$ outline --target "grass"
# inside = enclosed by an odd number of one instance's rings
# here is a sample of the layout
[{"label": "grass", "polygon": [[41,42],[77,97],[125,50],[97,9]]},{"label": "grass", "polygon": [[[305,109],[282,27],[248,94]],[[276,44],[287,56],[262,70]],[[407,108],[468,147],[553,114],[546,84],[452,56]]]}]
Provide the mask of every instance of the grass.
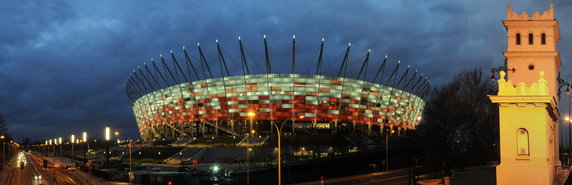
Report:
[{"label": "grass", "polygon": [[[183,149],[184,148],[176,147],[144,147],[146,148],[142,148],[138,151],[132,152],[132,161],[134,162],[147,163],[161,163],[166,159]],[[130,156],[126,155],[125,155],[122,159],[124,161],[128,161]]]},{"label": "grass", "polygon": [[194,141],[189,144],[192,145],[211,145],[215,146],[228,145],[235,145],[239,143],[242,139],[243,138],[237,137],[234,138],[230,137],[215,137],[214,139],[211,137],[207,137],[209,138],[198,138]]}]

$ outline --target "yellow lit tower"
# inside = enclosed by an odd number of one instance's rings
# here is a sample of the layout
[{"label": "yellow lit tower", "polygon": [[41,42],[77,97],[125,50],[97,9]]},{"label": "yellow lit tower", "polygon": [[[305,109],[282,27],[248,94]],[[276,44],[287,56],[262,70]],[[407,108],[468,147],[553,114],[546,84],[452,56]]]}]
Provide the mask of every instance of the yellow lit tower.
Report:
[{"label": "yellow lit tower", "polygon": [[557,43],[560,38],[558,22],[554,17],[554,7],[551,3],[549,10],[543,13],[535,12],[530,16],[526,12],[518,13],[513,11],[511,5],[508,5],[507,18],[503,23],[507,29],[508,45],[507,51],[503,53],[508,61],[508,73],[500,72],[498,94],[490,96],[491,101],[499,105],[500,157],[500,164],[496,167],[497,185],[517,184],[546,185],[553,184],[555,171],[555,166],[561,166],[558,157],[558,125],[559,113],[557,108],[558,98],[558,71],[561,65],[559,52],[557,50]]}]

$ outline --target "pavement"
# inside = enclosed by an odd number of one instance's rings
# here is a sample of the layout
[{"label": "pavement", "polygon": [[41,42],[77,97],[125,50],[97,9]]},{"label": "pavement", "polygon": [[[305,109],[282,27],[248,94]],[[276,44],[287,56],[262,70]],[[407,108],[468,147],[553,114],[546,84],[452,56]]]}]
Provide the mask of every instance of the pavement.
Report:
[{"label": "pavement", "polygon": [[[378,172],[341,177],[333,178],[325,178],[321,180],[293,184],[296,185],[321,185],[325,184],[330,185],[344,185],[348,184],[357,185],[406,185],[414,183],[410,178],[407,169],[398,169],[385,172]],[[425,174],[419,177],[424,179]]]}]

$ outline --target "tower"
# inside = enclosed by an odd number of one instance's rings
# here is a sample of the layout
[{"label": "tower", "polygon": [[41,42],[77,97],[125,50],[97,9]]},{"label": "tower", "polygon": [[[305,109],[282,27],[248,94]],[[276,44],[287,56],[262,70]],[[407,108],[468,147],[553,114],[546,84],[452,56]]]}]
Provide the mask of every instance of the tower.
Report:
[{"label": "tower", "polygon": [[[508,50],[502,54],[508,59],[508,73],[500,72],[501,77],[498,81],[498,94],[489,96],[492,102],[499,105],[500,157],[500,164],[496,167],[497,185],[514,184],[553,184],[555,171],[554,167],[561,165],[558,156],[558,120],[559,116],[558,107],[558,85],[557,79],[560,66],[560,56],[557,50],[557,42],[560,38],[558,26],[558,21],[554,19],[553,5],[551,4],[550,9],[542,14],[536,12],[530,17],[525,12],[519,13],[513,12],[511,5],[508,6],[507,19],[503,21],[508,33]],[[508,80],[504,79],[508,75]]]}]

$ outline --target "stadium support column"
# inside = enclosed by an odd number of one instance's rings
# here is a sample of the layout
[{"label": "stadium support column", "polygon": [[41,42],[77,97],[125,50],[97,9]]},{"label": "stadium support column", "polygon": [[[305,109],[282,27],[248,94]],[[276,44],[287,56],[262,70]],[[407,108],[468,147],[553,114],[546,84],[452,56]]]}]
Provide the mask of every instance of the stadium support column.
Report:
[{"label": "stadium support column", "polygon": [[340,114],[341,104],[343,97],[345,83],[346,71],[346,67],[345,67],[347,64],[350,50],[351,46],[351,43],[348,43],[348,46],[345,53],[343,61],[337,76],[340,77],[342,74],[343,71],[343,75],[342,79],[340,95],[341,95],[338,104],[338,111],[337,118],[335,123],[336,127],[338,126],[338,122],[340,119]]},{"label": "stadium support column", "polygon": [[215,122],[215,136],[218,136],[218,129],[219,125],[218,127],[219,122],[217,119]]},{"label": "stadium support column", "polygon": [[267,43],[266,35],[264,35],[263,38],[265,51],[266,71],[266,79],[269,95],[268,93],[269,107],[270,120],[269,125],[270,131],[270,135],[272,135],[274,131],[273,124],[273,108],[272,91],[269,79],[269,75],[271,72],[271,64],[269,51]]},{"label": "stadium support column", "polygon": [[[364,61],[357,76],[357,79],[360,80],[361,75],[363,72],[363,79],[361,82],[362,89],[364,88],[364,84],[366,79],[367,73],[367,67],[368,65],[371,52],[371,49],[368,49],[368,52]],[[363,110],[367,110],[367,106],[363,105],[362,104],[362,95],[360,95],[360,99],[359,103],[358,112],[357,116],[354,118],[354,122],[357,122],[358,120],[359,119],[361,106],[364,106]],[[371,135],[371,121],[369,121],[368,124],[368,130],[367,135]],[[363,113],[364,117],[365,117],[365,112]]]},{"label": "stadium support column", "polygon": [[234,131],[234,120],[230,120],[230,126],[232,131]]},{"label": "stadium support column", "polygon": [[253,129],[253,120],[251,117],[250,121],[249,125],[250,123],[250,128],[248,131],[249,135],[250,133]]},{"label": "stadium support column", "polygon": [[205,125],[204,121],[202,122],[201,123],[201,129],[202,135],[204,138],[205,134]]},{"label": "stadium support column", "polygon": [[[296,51],[296,46],[295,35],[293,35],[292,42],[292,67],[291,72],[292,88],[292,110],[291,112],[293,117],[295,113],[295,94],[294,96],[295,88],[295,80],[294,76],[295,72]],[[296,120],[292,119],[292,126],[291,124],[292,132],[293,137],[295,133],[295,121]]]},{"label": "stadium support column", "polygon": [[314,119],[312,127],[313,127],[313,131],[315,134],[316,130],[316,125],[318,120],[318,116],[320,101],[320,94],[322,67],[323,54],[324,48],[324,39],[322,39],[322,42],[320,48],[318,61],[318,65],[316,69],[316,74],[318,78],[318,82],[316,94],[316,99],[315,112]]}]

